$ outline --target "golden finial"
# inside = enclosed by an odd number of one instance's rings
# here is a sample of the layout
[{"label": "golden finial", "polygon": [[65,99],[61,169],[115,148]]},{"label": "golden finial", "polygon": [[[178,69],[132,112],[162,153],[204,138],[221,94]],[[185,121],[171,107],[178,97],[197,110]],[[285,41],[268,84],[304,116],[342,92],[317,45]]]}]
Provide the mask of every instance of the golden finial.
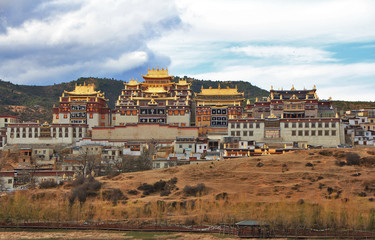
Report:
[{"label": "golden finial", "polygon": [[313,88],[313,90],[316,90],[316,85],[314,85]]},{"label": "golden finial", "polygon": [[159,71],[159,66],[157,66],[157,71]]},{"label": "golden finial", "polygon": [[293,83],[291,90],[294,91],[295,89],[294,85]]},{"label": "golden finial", "polygon": [[273,85],[271,85],[271,90],[273,90]]},{"label": "golden finial", "polygon": [[247,105],[251,104],[250,103],[250,100],[248,98],[247,100]]},{"label": "golden finial", "polygon": [[219,82],[218,87],[219,90],[221,87]]},{"label": "golden finial", "polygon": [[256,97],[256,102],[258,102],[258,97]]},{"label": "golden finial", "polygon": [[332,101],[332,97],[328,97],[330,98],[327,100]]}]

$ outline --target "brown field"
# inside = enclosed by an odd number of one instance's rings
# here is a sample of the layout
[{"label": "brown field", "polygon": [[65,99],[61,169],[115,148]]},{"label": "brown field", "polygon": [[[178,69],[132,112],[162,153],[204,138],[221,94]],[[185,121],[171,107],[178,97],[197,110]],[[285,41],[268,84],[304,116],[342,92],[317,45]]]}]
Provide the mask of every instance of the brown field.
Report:
[{"label": "brown field", "polygon": [[[0,218],[14,221],[23,219],[93,221],[120,221],[132,223],[188,223],[207,224],[230,223],[246,219],[264,220],[274,226],[329,227],[334,228],[375,229],[375,171],[373,165],[359,166],[337,166],[335,161],[345,161],[345,152],[356,152],[362,157],[375,162],[374,148],[370,149],[329,149],[331,156],[320,155],[321,150],[311,150],[291,152],[281,155],[272,155],[239,159],[223,160],[156,170],[122,174],[110,179],[105,176],[97,179],[104,184],[96,197],[89,197],[84,204],[75,203],[69,207],[68,198],[72,187],[64,186],[54,189],[19,192],[0,201]],[[130,195],[127,191],[136,189],[143,183],[152,184],[160,180],[168,180],[175,177],[179,180],[169,196],[161,196],[159,192],[143,197],[141,191],[136,195]],[[103,192],[115,188],[119,189],[129,198],[115,203],[103,200]],[[196,196],[188,196],[182,191],[186,185],[195,185],[203,182],[206,187],[205,192]],[[224,192],[228,196],[223,198],[216,196]],[[258,162],[264,163],[263,167],[257,167]],[[309,162],[313,166],[305,166]]]}]

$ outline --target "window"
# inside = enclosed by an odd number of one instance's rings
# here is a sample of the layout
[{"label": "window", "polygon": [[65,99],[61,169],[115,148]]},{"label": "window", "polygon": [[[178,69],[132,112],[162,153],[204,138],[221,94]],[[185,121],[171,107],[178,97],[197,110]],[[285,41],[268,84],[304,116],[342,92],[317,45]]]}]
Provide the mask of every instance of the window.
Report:
[{"label": "window", "polygon": [[329,126],[329,122],[326,122],[325,124],[325,128],[328,128]]},{"label": "window", "polygon": [[325,136],[329,136],[329,130],[325,130]]},{"label": "window", "polygon": [[292,123],[292,128],[296,128],[296,123]]},{"label": "window", "polygon": [[298,131],[298,136],[303,136],[303,131],[301,130]]},{"label": "window", "polygon": [[315,136],[316,135],[316,131],[314,130],[311,131],[311,136]]},{"label": "window", "polygon": [[309,131],[307,130],[305,130],[305,136],[309,136]]},{"label": "window", "polygon": [[190,150],[192,147],[192,145],[190,143],[189,146]]},{"label": "window", "polygon": [[316,127],[316,123],[315,122],[311,122],[311,128],[315,128]]},{"label": "window", "polygon": [[289,123],[287,122],[285,122],[284,125],[285,128],[288,128],[289,127]]},{"label": "window", "polygon": [[236,136],[240,136],[240,131],[236,131]]},{"label": "window", "polygon": [[296,136],[296,130],[292,130],[292,136]]},{"label": "window", "polygon": [[336,136],[336,130],[332,130],[331,133],[332,136]]},{"label": "window", "polygon": [[231,125],[231,128],[235,128],[235,124],[233,122]]},{"label": "window", "polygon": [[[91,113],[89,117],[90,117],[91,120],[93,118],[93,114]],[[122,115],[123,115],[123,114],[122,113]]]},{"label": "window", "polygon": [[249,136],[253,136],[253,131],[249,131]]},{"label": "window", "polygon": [[322,123],[320,121],[318,124],[318,128],[322,128]]},{"label": "window", "polygon": [[298,125],[299,128],[303,128],[303,123],[300,122]]},{"label": "window", "polygon": [[237,128],[241,128],[240,125],[240,123],[237,123]]},{"label": "window", "polygon": [[64,119],[68,118],[67,117],[67,114],[64,114]]},{"label": "window", "polygon": [[12,179],[8,179],[8,184],[12,184]]},{"label": "window", "polygon": [[243,123],[243,128],[247,128],[247,123]]},{"label": "window", "polygon": [[56,117],[56,119],[59,119],[59,114],[57,114]]},{"label": "window", "polygon": [[247,131],[243,131],[243,136],[247,136]]},{"label": "window", "polygon": [[249,123],[249,128],[253,128],[253,123]]},{"label": "window", "polygon": [[318,130],[318,136],[322,136],[322,130]]},{"label": "window", "polygon": [[235,131],[231,131],[231,136],[235,136]]},{"label": "window", "polygon": [[335,128],[336,127],[336,123],[334,122],[332,122],[331,125],[332,128]]},{"label": "window", "polygon": [[113,120],[116,120],[116,117],[114,115]]},{"label": "window", "polygon": [[260,123],[256,123],[256,128],[260,128]]},{"label": "window", "polygon": [[305,128],[309,128],[309,122],[306,122],[305,124]]}]

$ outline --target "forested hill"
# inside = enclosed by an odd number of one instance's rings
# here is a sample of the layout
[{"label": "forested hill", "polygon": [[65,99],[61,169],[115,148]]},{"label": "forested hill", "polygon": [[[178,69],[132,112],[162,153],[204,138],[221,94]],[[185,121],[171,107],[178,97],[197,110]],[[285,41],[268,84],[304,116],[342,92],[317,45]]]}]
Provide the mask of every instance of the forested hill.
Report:
[{"label": "forested hill", "polygon": [[[20,85],[0,80],[0,115],[12,115],[17,117],[22,121],[34,121],[38,120],[51,122],[52,118],[52,111],[53,105],[57,105],[59,98],[65,90],[72,91],[76,84],[91,83],[95,83],[96,89],[105,93],[105,97],[109,100],[107,105],[111,108],[114,108],[115,102],[120,94],[122,89],[124,88],[123,81],[113,79],[101,78],[80,78],[74,81],[46,86],[40,86]],[[194,92],[200,92],[202,86],[206,88],[210,87],[217,88],[219,83],[224,88],[228,86],[232,88],[237,87],[240,92],[244,92],[245,98],[253,100],[257,97],[267,96],[268,92],[245,81],[228,81],[224,82],[218,81],[214,81],[198,80],[190,78],[184,78],[192,84],[192,88]],[[173,81],[178,81],[180,77],[176,77]]]}]

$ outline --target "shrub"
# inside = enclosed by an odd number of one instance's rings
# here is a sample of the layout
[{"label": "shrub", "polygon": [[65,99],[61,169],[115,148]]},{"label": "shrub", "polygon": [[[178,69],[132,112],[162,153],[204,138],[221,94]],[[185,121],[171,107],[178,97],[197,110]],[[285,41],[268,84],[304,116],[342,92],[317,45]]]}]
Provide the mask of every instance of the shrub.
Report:
[{"label": "shrub", "polygon": [[360,197],[366,197],[368,195],[364,192],[362,192],[358,194]]},{"label": "shrub", "polygon": [[102,197],[103,195],[103,200],[111,201],[114,205],[115,204],[120,200],[127,200],[128,198],[124,195],[120,189],[116,188],[115,189],[111,189],[104,191],[103,190]]},{"label": "shrub", "polygon": [[160,196],[169,196],[171,192],[169,191],[171,190],[164,190],[160,192]]},{"label": "shrub", "polygon": [[152,184],[144,183],[137,188],[139,190],[143,191],[143,195],[148,195],[153,193],[165,191],[164,192],[165,195],[169,190],[169,196],[171,189],[172,191],[175,187],[176,182],[177,184],[177,178],[175,177],[167,181],[160,180],[151,185]]},{"label": "shrub", "polygon": [[138,191],[134,189],[135,190],[129,190],[127,193],[131,195],[137,195],[139,192]]},{"label": "shrub", "polygon": [[41,189],[54,188],[58,186],[58,185],[55,181],[51,180],[47,181],[44,181],[40,183],[39,188]]},{"label": "shrub", "polygon": [[360,156],[356,153],[352,153],[350,152],[346,154],[346,157],[347,165],[360,165]]},{"label": "shrub", "polygon": [[72,206],[76,197],[81,204],[85,202],[88,196],[89,197],[93,197],[97,195],[97,191],[99,191],[101,187],[102,184],[91,176],[90,176],[86,178],[80,177],[75,180],[72,185],[75,186],[71,191],[71,195],[69,197],[69,202]]},{"label": "shrub", "polygon": [[228,199],[228,194],[225,192],[221,193],[220,193],[216,195],[215,199],[218,200],[224,200]]},{"label": "shrub", "polygon": [[329,187],[328,186],[327,191],[329,195],[333,193],[333,188]]},{"label": "shrub", "polygon": [[363,165],[367,167],[373,167],[375,164],[375,156],[366,156],[368,157],[363,157],[361,160],[361,165]]},{"label": "shrub", "polygon": [[263,167],[265,165],[261,162],[259,162],[255,165],[258,167]]},{"label": "shrub", "polygon": [[307,167],[313,167],[314,165],[310,162],[309,162],[304,165]]},{"label": "shrub", "polygon": [[333,155],[332,151],[328,150],[323,150],[319,152],[320,155],[327,156],[332,156]]},{"label": "shrub", "polygon": [[195,186],[186,185],[183,190],[183,192],[187,195],[192,196],[203,195],[203,194],[206,189],[205,185],[204,183],[200,183]]},{"label": "shrub", "polygon": [[334,163],[338,166],[342,167],[346,165],[346,162],[344,161],[337,161]]}]

